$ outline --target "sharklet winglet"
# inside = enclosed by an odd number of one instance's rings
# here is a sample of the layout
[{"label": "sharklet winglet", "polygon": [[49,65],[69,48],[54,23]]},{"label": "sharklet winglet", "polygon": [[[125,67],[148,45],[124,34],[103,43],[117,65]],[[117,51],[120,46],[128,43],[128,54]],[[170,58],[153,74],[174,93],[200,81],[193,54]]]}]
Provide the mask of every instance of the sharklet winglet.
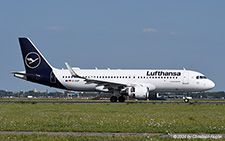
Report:
[{"label": "sharklet winglet", "polygon": [[65,64],[67,68],[73,77],[82,78],[84,78],[78,75],[77,74],[70,66],[66,61]]}]

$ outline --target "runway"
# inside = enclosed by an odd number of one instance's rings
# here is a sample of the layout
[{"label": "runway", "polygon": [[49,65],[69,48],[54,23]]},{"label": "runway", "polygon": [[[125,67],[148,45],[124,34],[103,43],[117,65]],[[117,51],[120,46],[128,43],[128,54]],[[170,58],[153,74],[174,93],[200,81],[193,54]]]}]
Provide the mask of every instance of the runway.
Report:
[{"label": "runway", "polygon": [[181,138],[189,138],[187,139],[194,138],[205,138],[203,139],[209,138],[214,139],[225,138],[225,134],[212,134],[194,133],[187,133],[189,134],[183,133],[111,133],[93,132],[35,132],[17,131],[0,131],[0,134],[15,134],[20,135],[24,134],[26,135],[35,134],[39,134],[56,135],[69,135],[80,136],[84,135],[89,136],[124,136],[146,136],[151,137],[155,136],[164,137]]},{"label": "runway", "polygon": [[34,104],[39,103],[51,103],[55,104],[59,103],[60,105],[60,103],[71,104],[225,104],[225,101],[209,101],[211,102],[203,101],[195,101],[191,102],[191,101],[188,103],[182,102],[166,101],[135,101],[121,102],[99,101],[58,101],[42,100],[32,100],[28,101],[18,100],[14,101],[16,100],[9,101],[11,100],[6,100],[8,101],[0,101],[0,103],[30,103]]}]

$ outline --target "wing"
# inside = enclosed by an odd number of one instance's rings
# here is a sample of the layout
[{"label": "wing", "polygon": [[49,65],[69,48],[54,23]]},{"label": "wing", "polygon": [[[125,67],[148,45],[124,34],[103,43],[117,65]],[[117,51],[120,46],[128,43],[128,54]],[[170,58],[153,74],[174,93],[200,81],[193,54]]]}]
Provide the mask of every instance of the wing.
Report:
[{"label": "wing", "polygon": [[102,90],[104,89],[113,90],[111,89],[116,90],[122,91],[124,90],[128,87],[133,87],[137,86],[142,87],[148,87],[150,91],[156,90],[154,89],[156,88],[153,84],[147,83],[149,84],[142,83],[144,84],[140,83],[125,83],[111,80],[107,80],[107,81],[95,79],[91,79],[84,77],[80,76],[70,67],[68,63],[65,63],[72,76],[73,77],[85,79],[83,80],[86,81],[86,84],[90,84],[93,83],[98,85],[96,86],[102,86]]},{"label": "wing", "polygon": [[87,84],[95,83],[96,84],[100,86],[104,86],[105,88],[112,89],[120,89],[124,87],[128,86],[128,84],[119,82],[111,81],[107,81],[95,79],[89,79],[85,77],[80,76],[71,68],[67,62],[65,62],[65,64],[67,68],[70,72],[72,76],[72,77],[81,78],[85,80]]},{"label": "wing", "polygon": [[106,81],[93,79],[89,79],[85,78],[85,80],[87,84],[94,83],[100,86],[103,86],[108,89],[121,89],[128,86],[128,84],[124,83],[117,82],[111,81]]}]

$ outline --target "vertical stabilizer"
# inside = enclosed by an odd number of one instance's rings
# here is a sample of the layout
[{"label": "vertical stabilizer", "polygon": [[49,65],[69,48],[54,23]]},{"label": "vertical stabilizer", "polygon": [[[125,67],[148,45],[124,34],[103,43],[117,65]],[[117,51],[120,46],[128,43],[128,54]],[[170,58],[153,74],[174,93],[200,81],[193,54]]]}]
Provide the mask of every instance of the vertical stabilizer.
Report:
[{"label": "vertical stabilizer", "polygon": [[44,85],[57,87],[56,84],[57,83],[51,83],[51,78],[53,75],[55,79],[55,75],[54,75],[52,66],[50,65],[44,57],[30,40],[29,38],[19,38],[20,48],[21,46],[22,55],[24,62],[26,73],[26,79],[29,81],[35,82],[40,84],[44,84]]},{"label": "vertical stabilizer", "polygon": [[48,74],[52,71],[52,67],[51,66],[39,51],[35,46],[30,40],[29,38],[19,38],[19,41],[22,53],[23,58],[26,71],[27,74],[39,74],[41,75]]}]

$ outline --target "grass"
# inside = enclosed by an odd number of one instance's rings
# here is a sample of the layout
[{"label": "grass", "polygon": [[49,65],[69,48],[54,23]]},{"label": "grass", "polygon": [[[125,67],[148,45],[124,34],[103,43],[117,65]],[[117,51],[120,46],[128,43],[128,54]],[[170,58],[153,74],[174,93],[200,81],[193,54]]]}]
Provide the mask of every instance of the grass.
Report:
[{"label": "grass", "polygon": [[30,103],[0,103],[0,131],[43,131],[66,132],[147,132],[176,133],[225,133],[225,104],[146,104],[137,104],[133,103],[123,104],[52,104]]}]

